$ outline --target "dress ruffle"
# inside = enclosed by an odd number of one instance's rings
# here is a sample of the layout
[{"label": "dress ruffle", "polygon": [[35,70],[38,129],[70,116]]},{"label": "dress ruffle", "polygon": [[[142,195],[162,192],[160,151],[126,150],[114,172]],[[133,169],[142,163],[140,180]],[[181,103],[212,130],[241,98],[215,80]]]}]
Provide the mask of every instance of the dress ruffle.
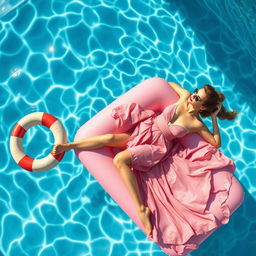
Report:
[{"label": "dress ruffle", "polygon": [[226,224],[229,222],[230,216],[230,210],[227,204],[226,203],[227,197],[228,199],[230,189],[232,184],[232,180],[233,174],[227,173],[226,172],[226,177],[223,183],[222,187],[219,187],[221,188],[215,190],[211,190],[211,193],[217,193],[217,199],[219,203],[220,207],[222,211],[223,219],[221,220],[221,224]]},{"label": "dress ruffle", "polygon": [[151,110],[145,109],[139,104],[132,102],[133,103],[122,104],[117,106],[112,110],[111,115],[116,121],[116,125],[118,129],[119,128],[125,126],[128,130],[132,127],[136,126],[139,122],[143,121],[151,117],[155,117],[156,113],[155,112]]},{"label": "dress ruffle", "polygon": [[[210,194],[216,193],[216,199],[222,211],[223,217],[220,224],[228,224],[231,211],[226,203],[232,183],[232,177],[235,170],[234,162],[217,149],[208,143],[202,140],[196,146],[186,147],[176,138],[169,142],[161,135],[161,131],[157,131],[157,126],[154,125],[156,115],[154,111],[143,109],[139,104],[133,103],[127,103],[119,106],[113,109],[111,115],[115,118],[117,127],[135,128],[127,144],[128,148],[133,146],[147,144],[158,146],[162,147],[164,153],[158,161],[156,161],[144,159],[144,164],[147,163],[147,167],[143,166],[143,170],[139,169],[139,158],[133,157],[138,164],[136,168],[132,168],[136,177],[138,183],[143,204],[148,206],[152,211],[151,220],[153,228],[151,235],[147,236],[148,239],[157,243],[164,252],[169,255],[186,255],[186,251],[190,249],[194,250],[198,248],[195,238],[201,234],[205,234],[218,227],[216,216],[206,209]],[[225,171],[226,176],[221,185],[214,184],[212,177],[214,171],[220,170]],[[135,149],[134,153],[136,157]]]},{"label": "dress ruffle", "polygon": [[[150,171],[151,175],[145,177],[148,173],[137,172],[137,177],[140,181],[140,185],[142,193],[147,193],[145,201],[149,207],[154,209],[154,227],[151,235],[146,237],[150,240],[156,242],[163,251],[169,255],[186,255],[186,251],[198,249],[198,244],[194,241],[198,235],[205,234],[218,227],[229,222],[230,214],[230,210],[226,202],[232,182],[233,173],[235,170],[234,162],[217,149],[209,144],[200,145],[195,149],[190,149],[177,146],[178,141],[175,141],[176,151],[171,153],[169,158],[155,166]],[[175,236],[172,236],[173,231],[166,228],[160,226],[161,220],[159,215],[155,213],[155,209],[159,208],[158,204],[162,205],[164,200],[174,208],[180,217],[186,217],[180,220],[184,226],[178,226],[179,232],[175,232]],[[209,197],[211,193],[216,193],[216,200],[218,200],[219,206],[222,211],[223,217],[219,226],[215,216],[210,212],[206,208]],[[152,193],[158,194],[158,189],[153,174],[162,169],[166,166],[165,172],[161,172],[161,181],[166,179],[166,186],[161,185],[166,194],[170,197],[166,196],[161,203],[160,197],[152,203]],[[212,175],[212,171],[216,171],[224,169],[226,176],[222,184],[215,189],[214,184],[211,187]],[[197,217],[202,218],[202,221],[197,221]],[[143,180],[146,180],[146,184],[143,186]],[[168,217],[173,220],[172,214]],[[168,212],[163,214],[168,216]],[[195,217],[195,221],[190,220]],[[170,225],[174,222],[169,222]]]},{"label": "dress ruffle", "polygon": [[[217,195],[216,196],[223,215],[223,219],[221,220],[221,224],[226,224],[229,222],[230,214],[230,210],[227,204],[226,203],[232,183],[232,177],[234,176],[234,172],[236,168],[236,167],[232,159],[231,159],[226,156],[216,148],[209,144],[204,144],[201,148],[201,150],[195,151],[194,150],[193,158],[191,154],[190,160],[191,159],[193,159],[193,161],[206,160],[208,160],[207,164],[207,168],[212,171],[223,169],[223,171],[227,171],[225,173],[226,178],[223,181],[222,186],[216,189],[212,188],[210,192],[211,193],[216,193]],[[201,152],[199,153],[203,155],[200,157],[197,156],[199,155],[195,152]]]}]

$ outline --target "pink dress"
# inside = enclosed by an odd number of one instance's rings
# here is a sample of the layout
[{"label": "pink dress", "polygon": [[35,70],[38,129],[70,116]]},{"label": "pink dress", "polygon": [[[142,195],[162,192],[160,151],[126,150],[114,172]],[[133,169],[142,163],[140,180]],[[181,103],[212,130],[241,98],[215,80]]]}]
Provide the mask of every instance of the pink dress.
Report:
[{"label": "pink dress", "polygon": [[[127,149],[131,154],[131,169],[134,173],[137,179],[143,204],[148,206],[151,210],[151,221],[153,229],[151,235],[146,237],[157,243],[165,252],[169,252],[167,248],[171,248],[177,253],[174,255],[184,255],[185,249],[197,249],[198,245],[191,238],[207,232],[219,226],[214,215],[205,209],[210,193],[218,193],[217,195],[224,218],[221,224],[226,224],[229,220],[230,212],[228,207],[225,203],[231,183],[231,179],[235,168],[234,162],[208,143],[195,149],[184,148],[178,140],[188,133],[187,129],[179,125],[168,124],[172,119],[178,105],[175,103],[167,106],[159,116],[152,110],[143,109],[142,106],[136,103],[129,103],[117,106],[112,111],[111,115],[116,121],[117,127],[126,125],[129,128],[135,126],[132,134],[127,143]],[[225,170],[230,169],[230,174],[223,182],[223,186],[221,190],[215,191],[211,183],[211,171],[223,168]]]}]

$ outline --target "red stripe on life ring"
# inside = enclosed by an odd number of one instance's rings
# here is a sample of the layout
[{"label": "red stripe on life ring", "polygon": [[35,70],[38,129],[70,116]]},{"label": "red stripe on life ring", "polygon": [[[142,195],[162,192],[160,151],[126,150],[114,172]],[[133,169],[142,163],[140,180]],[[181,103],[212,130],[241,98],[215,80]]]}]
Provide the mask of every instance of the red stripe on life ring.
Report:
[{"label": "red stripe on life ring", "polygon": [[18,165],[27,170],[32,172],[32,167],[34,159],[29,157],[30,156],[25,155],[19,162]]},{"label": "red stripe on life ring", "polygon": [[16,124],[12,131],[11,136],[20,137],[18,138],[23,138],[25,133],[26,133],[26,130],[20,125],[18,124],[20,123],[16,123]]},{"label": "red stripe on life ring", "polygon": [[51,154],[54,158],[60,162],[63,157],[65,153],[66,152],[63,152],[57,155],[54,155],[51,151]]},{"label": "red stripe on life ring", "polygon": [[44,113],[42,119],[42,125],[46,126],[46,127],[50,128],[53,123],[57,120],[58,120],[57,118],[50,114],[46,113]]}]

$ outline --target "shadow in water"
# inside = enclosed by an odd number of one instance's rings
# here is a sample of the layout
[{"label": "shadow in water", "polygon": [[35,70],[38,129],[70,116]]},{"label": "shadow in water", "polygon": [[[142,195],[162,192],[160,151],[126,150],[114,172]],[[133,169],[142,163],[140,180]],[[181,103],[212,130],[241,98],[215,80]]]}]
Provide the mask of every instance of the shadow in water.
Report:
[{"label": "shadow in water", "polygon": [[249,54],[248,47],[253,47],[253,45],[249,46],[248,43],[249,41],[245,44],[236,38],[232,32],[227,27],[221,20],[221,18],[217,16],[207,8],[204,3],[197,0],[191,1],[186,1],[174,0],[168,2],[175,4],[178,12],[185,18],[184,25],[192,28],[198,38],[205,46],[207,55],[209,56],[208,61],[209,65],[217,65],[220,69],[229,79],[234,85],[234,94],[239,91],[241,94],[240,101],[248,103],[252,110],[256,113],[256,98],[255,89],[256,91],[255,72],[256,60]]}]

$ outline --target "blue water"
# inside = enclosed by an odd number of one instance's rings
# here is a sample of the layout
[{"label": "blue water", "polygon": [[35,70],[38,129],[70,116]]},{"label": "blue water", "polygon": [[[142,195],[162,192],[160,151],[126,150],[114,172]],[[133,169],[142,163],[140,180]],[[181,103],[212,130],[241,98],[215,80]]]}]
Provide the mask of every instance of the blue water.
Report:
[{"label": "blue water", "polygon": [[[217,16],[215,1],[205,1],[129,0],[107,0],[75,1],[53,0],[31,0],[22,3],[0,19],[0,150],[1,154],[0,161],[0,255],[34,255],[47,256],[58,255],[123,256],[152,255],[156,256],[165,255],[156,244],[146,239],[145,235],[121,209],[76,158],[74,152],[68,152],[59,165],[47,172],[39,173],[31,173],[20,168],[10,156],[9,141],[11,131],[16,122],[24,116],[32,112],[47,112],[57,117],[63,124],[68,134],[68,140],[72,141],[79,127],[114,100],[142,81],[150,77],[161,77],[169,81],[175,81],[191,92],[206,83],[212,84],[226,96],[224,106],[230,110],[235,109],[241,113],[235,121],[218,120],[222,138],[222,146],[220,150],[234,161],[237,167],[235,175],[246,191],[244,203],[231,217],[229,223],[221,227],[204,242],[190,255],[225,256],[254,255],[256,249],[255,238],[256,188],[255,169],[256,164],[255,85],[255,61],[252,42],[245,32],[253,25],[244,26],[243,40],[238,40],[239,26],[223,20],[225,9]],[[50,152],[54,141],[53,136],[45,126],[35,126],[28,130],[24,138],[23,146],[29,156],[36,158],[42,158]],[[206,117],[205,122],[212,131],[211,119]],[[252,9],[252,2],[248,0],[247,10]],[[232,6],[242,13],[243,9],[238,6]]]},{"label": "blue water", "polygon": [[27,0],[0,0],[0,17],[4,16],[11,11],[21,4],[25,1]]}]

